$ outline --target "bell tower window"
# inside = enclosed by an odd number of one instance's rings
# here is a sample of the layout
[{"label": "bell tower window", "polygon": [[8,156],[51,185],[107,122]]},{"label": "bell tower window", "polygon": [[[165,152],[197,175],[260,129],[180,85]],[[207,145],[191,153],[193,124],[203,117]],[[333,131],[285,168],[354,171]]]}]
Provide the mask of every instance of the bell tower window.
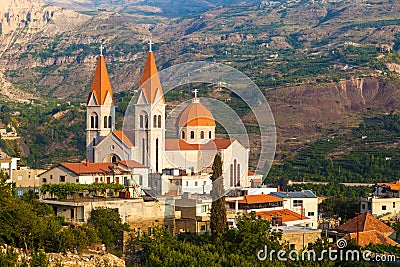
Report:
[{"label": "bell tower window", "polygon": [[104,116],[104,128],[108,128],[108,117],[106,116]]},{"label": "bell tower window", "polygon": [[161,120],[161,115],[158,115],[158,128],[161,128],[161,122],[162,118]]},{"label": "bell tower window", "polygon": [[153,127],[156,128],[157,128],[157,115],[154,115],[153,118]]},{"label": "bell tower window", "polygon": [[140,128],[143,128],[144,124],[143,115],[140,115]]},{"label": "bell tower window", "polygon": [[92,129],[97,129],[98,127],[98,115],[95,113],[93,113],[90,118],[90,124]]}]

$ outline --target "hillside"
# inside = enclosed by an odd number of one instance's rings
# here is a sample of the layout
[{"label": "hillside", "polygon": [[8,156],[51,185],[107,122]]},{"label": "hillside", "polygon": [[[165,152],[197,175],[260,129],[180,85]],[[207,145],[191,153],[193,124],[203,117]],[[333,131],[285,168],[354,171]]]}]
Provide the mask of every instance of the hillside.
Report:
[{"label": "hillside", "polygon": [[[124,95],[138,84],[150,35],[156,43],[154,47],[159,68],[163,69],[178,63],[196,60],[214,61],[227,64],[240,70],[252,78],[265,93],[275,116],[279,141],[278,152],[284,154],[331,133],[336,133],[358,125],[365,118],[398,109],[400,88],[398,74],[400,69],[399,42],[400,21],[397,17],[400,7],[396,1],[379,1],[371,0],[352,3],[345,1],[326,2],[322,1],[261,1],[220,1],[211,5],[207,2],[200,2],[205,6],[195,11],[173,14],[166,11],[148,12],[124,9],[128,7],[139,6],[145,2],[122,1],[109,7],[107,1],[73,1],[53,0],[52,4],[72,3],[72,11],[47,5],[37,0],[31,0],[36,3],[30,14],[30,23],[12,23],[3,30],[0,39],[1,56],[0,73],[4,83],[1,105],[8,105],[5,101],[14,100],[30,102],[33,108],[38,101],[54,107],[54,99],[67,100],[79,103],[85,102],[100,45],[104,44],[107,65],[114,91]],[[28,13],[25,0],[8,0],[14,13],[26,19]],[[49,158],[52,151],[70,145],[47,139],[53,143],[46,144],[45,158]],[[258,133],[251,133],[254,142],[251,154],[252,159],[257,158]],[[253,127],[255,123],[250,113],[242,117],[249,127]],[[7,20],[7,8],[2,4],[2,24]],[[72,144],[71,151],[83,151],[75,145],[82,141],[82,137],[75,136],[80,141]],[[165,1],[152,1],[152,6],[162,10],[161,3]],[[235,109],[244,109],[235,101],[229,104]],[[59,17],[71,18],[67,23],[60,23]],[[226,93],[221,95],[213,94],[223,100],[230,96]],[[175,96],[174,102],[183,100],[182,95]],[[297,140],[295,144],[288,145],[293,138]],[[36,158],[36,151],[31,157]]]}]

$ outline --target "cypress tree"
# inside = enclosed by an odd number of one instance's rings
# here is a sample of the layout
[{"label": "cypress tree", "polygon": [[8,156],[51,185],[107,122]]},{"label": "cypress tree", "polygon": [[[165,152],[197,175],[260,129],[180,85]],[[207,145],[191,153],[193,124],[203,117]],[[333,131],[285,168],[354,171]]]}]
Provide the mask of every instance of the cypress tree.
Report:
[{"label": "cypress tree", "polygon": [[226,224],[227,220],[226,213],[226,203],[224,193],[224,186],[222,174],[222,164],[221,157],[218,153],[214,159],[212,168],[213,172],[211,179],[213,183],[211,194],[213,200],[211,209],[210,226],[214,237],[217,237],[224,233],[226,229]]}]

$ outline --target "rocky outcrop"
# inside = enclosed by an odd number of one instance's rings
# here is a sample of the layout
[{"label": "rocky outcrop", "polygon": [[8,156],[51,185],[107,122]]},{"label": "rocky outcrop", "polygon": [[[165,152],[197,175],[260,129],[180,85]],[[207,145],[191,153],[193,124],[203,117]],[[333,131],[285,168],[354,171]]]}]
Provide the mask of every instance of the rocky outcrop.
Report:
[{"label": "rocky outcrop", "polygon": [[94,251],[94,252],[86,254],[82,254],[80,255],[76,254],[68,253],[64,255],[59,253],[51,253],[47,254],[50,262],[50,267],[55,267],[58,263],[62,263],[62,266],[67,267],[73,267],[77,266],[84,267],[109,266],[120,267],[125,267],[125,261],[119,258],[112,254],[107,253],[105,254],[100,254]]},{"label": "rocky outcrop", "polygon": [[389,83],[382,78],[370,76],[372,77],[355,78],[348,80],[343,80],[337,83],[331,83],[319,85],[304,85],[293,87],[281,88],[268,92],[268,101],[271,106],[279,130],[279,134],[282,139],[305,136],[309,136],[317,133],[320,127],[327,129],[332,128],[339,128],[342,122],[348,126],[352,123],[358,124],[357,119],[370,110],[378,110],[381,112],[389,112],[396,109],[400,109],[400,85]]},{"label": "rocky outcrop", "polygon": [[72,11],[53,6],[49,6],[38,0],[2,0],[0,6],[0,23],[1,27],[0,31],[3,36],[19,29],[24,29],[28,32],[33,33],[43,30],[46,30],[46,27],[50,27],[53,32],[62,32],[68,29],[86,21],[89,17]]}]

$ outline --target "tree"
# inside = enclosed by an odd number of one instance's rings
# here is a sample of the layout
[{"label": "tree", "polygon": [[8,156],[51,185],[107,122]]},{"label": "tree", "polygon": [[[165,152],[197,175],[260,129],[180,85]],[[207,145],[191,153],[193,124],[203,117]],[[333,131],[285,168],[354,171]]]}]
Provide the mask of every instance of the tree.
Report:
[{"label": "tree", "polygon": [[119,214],[118,209],[109,208],[105,207],[99,207],[99,208],[92,210],[90,219],[89,224],[93,225],[97,232],[98,236],[108,249],[115,254],[122,254],[123,238],[123,231],[128,231],[130,227],[126,224],[123,224]]},{"label": "tree", "polygon": [[212,167],[213,173],[211,179],[213,183],[211,194],[213,200],[211,210],[210,225],[212,232],[213,236],[217,237],[225,232],[227,219],[226,214],[226,203],[224,193],[224,187],[222,173],[222,164],[221,157],[218,153],[214,158],[214,162]]}]

